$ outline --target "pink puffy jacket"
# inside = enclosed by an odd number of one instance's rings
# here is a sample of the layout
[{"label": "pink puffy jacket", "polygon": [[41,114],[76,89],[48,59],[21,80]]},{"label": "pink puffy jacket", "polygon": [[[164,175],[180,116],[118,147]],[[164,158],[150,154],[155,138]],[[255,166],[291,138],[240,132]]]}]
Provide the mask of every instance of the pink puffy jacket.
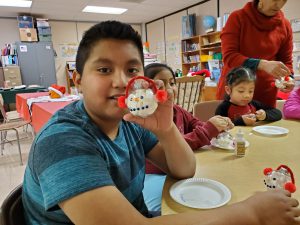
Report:
[{"label": "pink puffy jacket", "polygon": [[283,112],[285,118],[288,119],[300,119],[300,87],[297,89],[292,91],[292,92],[289,96],[284,105]]}]

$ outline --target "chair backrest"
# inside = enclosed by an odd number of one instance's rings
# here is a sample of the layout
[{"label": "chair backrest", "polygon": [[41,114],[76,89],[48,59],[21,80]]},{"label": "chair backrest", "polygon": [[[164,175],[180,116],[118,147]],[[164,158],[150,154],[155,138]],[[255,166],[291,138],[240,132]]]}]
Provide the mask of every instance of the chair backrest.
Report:
[{"label": "chair backrest", "polygon": [[213,101],[208,101],[197,103],[194,106],[193,115],[197,118],[202,121],[207,121],[207,120],[215,115],[215,111],[219,104],[221,104],[222,100],[211,100]]},{"label": "chair backrest", "polygon": [[199,102],[201,98],[202,90],[205,83],[204,78],[205,77],[201,76],[185,77],[187,76],[183,77],[176,78],[177,90],[177,97],[175,101],[176,104],[179,105],[186,110],[190,112],[192,112],[195,103]]},{"label": "chair backrest", "polygon": [[6,198],[3,203],[1,207],[1,217],[0,224],[3,225],[24,225],[25,221],[23,211],[24,211],[22,201],[22,185],[20,185],[14,189]]},{"label": "chair backrest", "polygon": [[283,114],[283,108],[286,101],[287,100],[277,100],[276,103],[276,108],[279,109]]},{"label": "chair backrest", "polygon": [[4,120],[5,123],[7,121],[7,117],[6,112],[4,106],[4,102],[2,94],[0,94],[0,108],[1,114]]}]

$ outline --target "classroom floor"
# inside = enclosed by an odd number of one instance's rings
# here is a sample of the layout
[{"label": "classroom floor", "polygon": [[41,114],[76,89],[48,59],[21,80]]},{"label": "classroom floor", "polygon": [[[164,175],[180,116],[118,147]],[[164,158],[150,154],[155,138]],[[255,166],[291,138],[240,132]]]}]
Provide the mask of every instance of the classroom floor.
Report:
[{"label": "classroom floor", "polygon": [[[20,164],[18,148],[17,142],[13,141],[10,143],[5,143],[4,148],[3,155],[0,154],[0,206],[4,200],[9,193],[18,185],[22,183],[25,169],[27,163],[28,155],[31,145],[33,140],[31,132],[26,132],[19,128],[19,134],[21,139],[20,141],[23,163],[22,167]],[[15,139],[15,131],[9,131],[7,135],[7,140],[11,140]]]}]

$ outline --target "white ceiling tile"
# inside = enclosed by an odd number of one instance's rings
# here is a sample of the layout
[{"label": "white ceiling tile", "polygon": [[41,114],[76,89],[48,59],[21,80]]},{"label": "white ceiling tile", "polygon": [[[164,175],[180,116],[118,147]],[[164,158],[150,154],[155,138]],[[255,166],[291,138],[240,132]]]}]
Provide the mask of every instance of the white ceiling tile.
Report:
[{"label": "white ceiling tile", "polygon": [[[117,19],[123,21],[123,22],[138,23],[148,22],[176,11],[199,2],[199,0],[146,0],[140,3],[132,2],[133,0],[123,0],[126,2],[118,0],[33,0],[32,7],[28,9],[8,7],[0,7],[0,15],[3,17],[15,17],[21,14],[31,14],[34,16],[42,16],[54,20],[63,20],[86,21],[102,21],[106,19]],[[82,13],[82,9],[87,5],[105,6],[112,7],[126,8],[129,10],[121,15],[117,16],[113,15],[88,13]],[[139,0],[134,0],[135,1],[141,1]]]}]

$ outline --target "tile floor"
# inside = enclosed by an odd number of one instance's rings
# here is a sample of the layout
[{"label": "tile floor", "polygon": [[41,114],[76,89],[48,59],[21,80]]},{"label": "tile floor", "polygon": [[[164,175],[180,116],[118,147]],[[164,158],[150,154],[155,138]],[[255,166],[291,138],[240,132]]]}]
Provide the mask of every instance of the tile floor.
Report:
[{"label": "tile floor", "polygon": [[[16,140],[9,143],[5,143],[4,148],[3,155],[0,154],[0,206],[3,201],[10,192],[12,190],[18,185],[22,183],[25,169],[27,163],[28,155],[31,145],[33,140],[31,132],[24,132],[21,127],[19,131],[22,156],[23,162],[23,166],[20,165],[19,154]],[[8,141],[9,140],[15,139],[15,131],[9,131],[7,137]]]}]

